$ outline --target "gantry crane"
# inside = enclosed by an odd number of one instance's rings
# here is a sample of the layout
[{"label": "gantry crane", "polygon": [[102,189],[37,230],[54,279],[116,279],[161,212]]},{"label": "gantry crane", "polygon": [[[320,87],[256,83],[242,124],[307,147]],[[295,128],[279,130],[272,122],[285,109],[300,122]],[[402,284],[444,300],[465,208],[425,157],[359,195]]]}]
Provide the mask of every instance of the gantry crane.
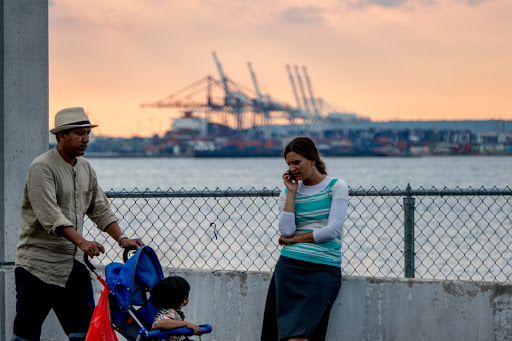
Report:
[{"label": "gantry crane", "polygon": [[311,115],[311,111],[309,107],[308,101],[305,93],[302,81],[302,77],[301,76],[297,65],[295,65],[294,68],[297,80],[298,85],[299,83],[299,88],[301,93],[304,105],[304,111],[310,115]]},{"label": "gantry crane", "polygon": [[231,89],[228,84],[228,79],[223,71],[222,66],[217,56],[215,51],[213,51],[212,54],[215,62],[224,87],[225,95],[225,106],[230,107],[236,118],[237,125],[237,129],[241,130],[243,126],[243,116],[244,110],[250,103],[249,97],[243,93],[239,91],[235,91]]},{"label": "gantry crane", "polygon": [[297,92],[294,78],[289,65],[286,65],[287,73],[288,73],[292,88],[293,94],[295,98],[297,106],[298,109],[302,110],[303,108],[301,103],[300,102]]},{"label": "gantry crane", "polygon": [[[268,127],[272,118],[271,112],[284,112],[291,121],[296,118],[308,119],[307,113],[300,107],[295,108],[275,100],[269,95],[261,93],[259,85],[251,63],[247,62],[254,85],[254,90],[237,83],[227,77],[215,52],[211,52],[220,76],[220,81],[209,75],[155,102],[140,104],[144,108],[172,108],[181,109],[188,112],[197,111],[203,111],[207,116],[208,121],[211,122],[211,115],[216,115],[216,121],[219,121],[217,115],[221,115],[221,123],[228,126],[231,118],[235,118],[236,129],[241,130],[248,128],[243,119],[246,113],[254,113],[253,127],[256,123],[258,115],[263,118],[263,124]],[[270,138],[270,132],[266,131],[265,136]],[[293,78],[289,70],[290,77],[293,85]],[[295,95],[298,103],[298,97],[294,89]],[[302,93],[305,99],[303,88]]]},{"label": "gantry crane", "polygon": [[258,97],[254,101],[254,111],[253,128],[256,124],[256,115],[260,110],[263,114],[263,124],[265,127],[265,139],[270,139],[270,133],[268,124],[270,117],[270,112],[264,107],[263,94],[262,96],[253,68],[252,70],[252,65],[249,60],[247,63],[250,74],[253,81],[254,88]]},{"label": "gantry crane", "polygon": [[306,66],[303,66],[302,68],[308,90],[309,91],[311,108],[312,108],[312,113],[314,114],[315,118],[318,118],[319,116],[319,112],[314,95],[313,94],[312,88],[309,76],[307,72]]}]

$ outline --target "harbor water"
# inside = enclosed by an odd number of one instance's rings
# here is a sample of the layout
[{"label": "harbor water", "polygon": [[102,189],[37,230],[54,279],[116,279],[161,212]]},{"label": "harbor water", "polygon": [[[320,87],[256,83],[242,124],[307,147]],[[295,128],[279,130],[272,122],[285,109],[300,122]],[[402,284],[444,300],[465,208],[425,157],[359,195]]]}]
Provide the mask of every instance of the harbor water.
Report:
[{"label": "harbor water", "polygon": [[[135,189],[143,190],[168,189],[222,189],[271,189],[283,187],[281,175],[288,168],[283,158],[161,158],[88,158],[96,171],[101,187],[106,191],[110,190]],[[325,158],[329,175],[345,180],[351,189],[363,188],[368,189],[372,187],[380,190],[384,187],[405,189],[408,183],[413,188],[470,188],[499,188],[512,187],[512,157],[504,156],[430,156],[428,157],[335,157]]]}]

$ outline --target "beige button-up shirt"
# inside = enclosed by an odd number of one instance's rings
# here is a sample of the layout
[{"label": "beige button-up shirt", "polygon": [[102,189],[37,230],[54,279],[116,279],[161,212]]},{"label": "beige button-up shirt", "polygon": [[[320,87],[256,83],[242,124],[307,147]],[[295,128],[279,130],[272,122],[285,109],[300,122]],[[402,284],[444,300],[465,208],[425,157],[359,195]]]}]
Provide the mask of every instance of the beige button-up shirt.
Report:
[{"label": "beige button-up shirt", "polygon": [[85,214],[95,223],[100,230],[104,231],[108,225],[119,220],[112,211],[108,199],[98,184],[96,174],[86,159],[78,156],[76,164],[72,166],[62,159],[56,147],[36,158],[30,166],[24,189],[21,211],[21,222],[15,267],[22,267],[46,283],[65,286],[72,269],[74,259],[82,261],[83,254],[79,248],[63,237],[56,234],[56,230],[60,227],[71,226],[83,236],[83,223]]}]

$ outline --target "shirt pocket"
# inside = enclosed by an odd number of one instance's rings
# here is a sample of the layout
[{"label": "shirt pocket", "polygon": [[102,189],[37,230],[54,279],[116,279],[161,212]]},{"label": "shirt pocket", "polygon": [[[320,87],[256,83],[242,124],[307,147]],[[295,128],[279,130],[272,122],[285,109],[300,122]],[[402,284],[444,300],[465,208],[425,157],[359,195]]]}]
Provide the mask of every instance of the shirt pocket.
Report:
[{"label": "shirt pocket", "polygon": [[87,211],[92,201],[93,197],[93,189],[88,189],[83,192],[83,203],[84,211]]}]

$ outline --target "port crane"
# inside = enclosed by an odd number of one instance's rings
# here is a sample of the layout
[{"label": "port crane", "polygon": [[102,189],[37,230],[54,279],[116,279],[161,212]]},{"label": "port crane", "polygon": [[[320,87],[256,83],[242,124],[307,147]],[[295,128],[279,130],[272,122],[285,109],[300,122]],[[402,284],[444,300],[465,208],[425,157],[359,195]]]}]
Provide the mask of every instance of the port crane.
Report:
[{"label": "port crane", "polygon": [[320,116],[319,113],[318,106],[316,105],[316,101],[314,96],[313,93],[311,84],[309,76],[307,72],[306,66],[303,66],[302,68],[305,80],[308,90],[310,98],[312,112],[315,116],[316,119]]},{"label": "port crane", "polygon": [[224,105],[230,108],[236,119],[237,129],[240,130],[243,128],[243,118],[242,114],[244,113],[245,109],[251,107],[251,101],[249,97],[242,92],[231,89],[228,83],[228,79],[225,74],[215,51],[213,51],[212,54],[220,76],[223,86],[225,94],[224,101]]},{"label": "port crane", "polygon": [[[285,112],[288,116],[290,118],[297,115],[297,110],[272,98],[271,96],[262,94],[254,71],[252,67],[252,63],[248,62],[249,71],[253,82],[255,95],[254,97],[247,96],[247,93],[243,93],[235,91],[227,84],[224,81],[229,79],[225,74],[221,64],[215,52],[212,53],[212,54],[220,76],[223,80],[226,100],[227,99],[231,100],[228,104],[236,108],[235,104],[239,103],[239,101],[248,105],[239,108],[236,112],[237,117],[238,127],[241,128],[244,117],[243,116],[244,112],[250,112],[253,114],[252,127],[256,127],[257,116],[261,115],[263,119],[263,124],[268,128],[271,118],[271,112]],[[269,136],[269,131],[265,134]]]},{"label": "port crane", "polygon": [[303,102],[304,111],[310,116],[311,113],[306,95],[304,91],[304,88],[301,76],[297,65],[294,66],[295,74],[295,75],[297,79],[297,84],[298,82],[300,92],[302,96]]},{"label": "port crane", "polygon": [[[302,111],[277,101],[270,96],[262,94],[250,61],[248,65],[254,85],[254,90],[233,81],[226,75],[216,53],[213,51],[212,55],[219,74],[220,80],[209,75],[159,100],[141,104],[141,108],[180,109],[186,112],[204,112],[208,122],[216,121],[229,127],[235,125],[238,130],[243,130],[249,126],[244,118],[249,113],[253,113],[252,127],[256,126],[258,117],[262,118],[263,125],[268,126],[272,117],[270,113],[276,111],[283,112],[290,118],[299,117]],[[270,131],[266,131],[264,135],[270,139]]]},{"label": "port crane", "polygon": [[303,109],[299,99],[296,87],[294,78],[290,68],[290,65],[287,64],[286,66],[287,72],[288,73],[291,84],[293,94],[295,98],[297,106],[298,109],[301,110]]},{"label": "port crane", "polygon": [[171,109],[180,109],[184,111],[200,111],[204,112],[210,122],[213,114],[221,124],[229,125],[229,116],[233,113],[241,110],[241,108],[250,109],[252,105],[250,102],[237,101],[235,102],[231,99],[226,99],[224,90],[226,86],[236,89],[239,85],[226,78],[225,84],[209,75],[189,85],[154,102],[142,103],[139,107],[146,108]]},{"label": "port crane", "polygon": [[254,111],[253,128],[256,124],[256,116],[257,112],[261,112],[263,115],[263,124],[265,128],[264,134],[266,139],[270,139],[270,128],[269,130],[270,110],[266,106],[264,102],[264,98],[260,90],[256,76],[252,67],[252,63],[249,61],[247,64],[253,83],[255,91],[256,91],[257,97],[254,101],[254,106],[255,110]]},{"label": "port crane", "polygon": [[281,103],[274,99],[268,94],[263,94],[260,89],[255,73],[252,67],[252,63],[248,61],[247,65],[253,82],[254,88],[257,94],[257,97],[254,101],[254,113],[256,114],[261,113],[263,116],[263,124],[265,128],[264,132],[266,139],[270,139],[270,122],[272,119],[271,112],[280,112],[284,113],[286,118],[291,122],[298,117],[304,117],[303,109],[299,108],[294,108],[288,105]]},{"label": "port crane", "polygon": [[[257,126],[259,122],[267,128],[264,132],[265,138],[270,138],[270,124],[273,118],[272,112],[280,112],[285,114],[291,124],[296,119],[300,119],[307,124],[320,119],[324,116],[324,109],[329,105],[320,98],[314,97],[310,79],[305,66],[302,67],[303,78],[300,74],[298,66],[294,65],[295,77],[292,72],[290,65],[286,65],[297,107],[290,106],[274,99],[270,95],[262,93],[251,62],[247,63],[253,83],[254,89],[242,85],[227,77],[216,53],[211,52],[221,80],[219,80],[209,75],[173,93],[154,102],[140,104],[141,108],[159,108],[180,109],[186,112],[204,112],[208,122],[214,122],[233,127],[241,131],[248,128]],[[246,118],[249,113],[253,115],[252,125]],[[309,99],[304,88],[303,77],[309,93]],[[297,91],[296,84],[298,84],[301,97]]]},{"label": "port crane", "polygon": [[[302,66],[302,78],[298,66],[294,64],[295,77],[293,74],[290,65],[286,65],[286,69],[289,76],[293,92],[299,109],[303,110],[303,114],[302,118],[309,124],[325,123],[333,115],[339,117],[343,115],[346,120],[368,120],[365,118],[348,112],[344,109],[331,104],[319,97],[314,96],[310,78],[306,66]],[[299,98],[296,87],[296,82],[299,86],[301,97]],[[309,98],[304,90],[303,78],[308,91]]]}]

